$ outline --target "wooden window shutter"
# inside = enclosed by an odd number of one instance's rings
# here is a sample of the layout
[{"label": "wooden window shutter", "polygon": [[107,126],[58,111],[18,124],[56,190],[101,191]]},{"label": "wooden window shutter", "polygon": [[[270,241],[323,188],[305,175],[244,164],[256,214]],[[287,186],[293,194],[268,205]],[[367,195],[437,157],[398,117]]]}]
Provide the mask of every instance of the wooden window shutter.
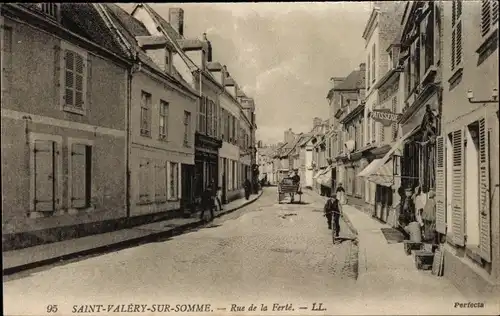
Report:
[{"label": "wooden window shutter", "polygon": [[155,175],[154,173],[155,180],[155,201],[160,203],[166,201],[166,173],[165,166],[162,161],[158,161],[155,165]]},{"label": "wooden window shutter", "polygon": [[379,125],[380,141],[380,142],[384,142],[385,140],[385,129],[383,124],[382,123],[378,123]]},{"label": "wooden window shutter", "polygon": [[456,53],[456,30],[455,28],[452,32],[451,57],[451,70],[453,70],[455,69]]},{"label": "wooden window shutter", "polygon": [[90,53],[87,58],[86,70],[86,74],[85,99],[85,106],[87,109],[90,108],[91,104],[91,96],[92,88],[91,90],[92,84],[92,61]]},{"label": "wooden window shutter", "polygon": [[64,56],[65,64],[65,84],[64,89],[65,87],[64,100],[64,105],[74,106],[74,62],[75,56],[74,52],[65,49],[65,58]]},{"label": "wooden window shutter", "polygon": [[464,145],[464,132],[463,129],[453,132],[452,143],[453,141],[453,155],[452,178],[452,227],[453,241],[456,245],[463,246],[465,243],[465,223],[464,200]]},{"label": "wooden window shutter", "polygon": [[486,261],[491,262],[491,228],[490,223],[491,219],[490,196],[489,156],[489,134],[486,117],[479,120],[479,173],[480,213],[480,254]]},{"label": "wooden window shutter", "polygon": [[78,108],[83,108],[84,104],[84,80],[85,78],[84,73],[86,70],[86,64],[83,58],[80,54],[75,54],[75,79],[74,86],[75,90],[74,101],[74,106]]},{"label": "wooden window shutter", "polygon": [[177,196],[179,200],[182,198],[182,183],[181,179],[182,175],[181,169],[182,171],[182,164],[180,163],[177,164],[178,168],[178,173],[177,178],[178,182],[177,187],[177,191],[178,195]]},{"label": "wooden window shutter", "polygon": [[50,212],[55,210],[55,176],[54,155],[55,143],[51,141],[40,141],[36,140],[34,144],[34,154],[35,168],[34,172],[35,192],[35,202],[34,200],[35,211],[41,212],[48,211]]},{"label": "wooden window shutter", "polygon": [[494,24],[498,22],[499,16],[499,2],[496,0],[489,0],[491,1],[492,9],[492,24],[494,27]]},{"label": "wooden window shutter", "polygon": [[[482,0],[481,11],[481,35],[484,36],[488,34],[490,30],[491,22],[491,8],[490,3],[491,5],[491,0]],[[495,2],[497,1],[492,1]]]},{"label": "wooden window shutter", "polygon": [[443,136],[438,136],[436,139],[436,158],[437,162],[436,167],[436,231],[442,234],[446,234],[446,164],[446,147],[445,140]]},{"label": "wooden window shutter", "polygon": [[456,66],[460,65],[462,57],[462,21],[459,21],[456,27],[456,60],[455,64]]},{"label": "wooden window shutter", "polygon": [[454,26],[456,22],[457,16],[456,17],[457,7],[457,1],[452,1],[452,26]]},{"label": "wooden window shutter", "polygon": [[[394,142],[397,138],[397,128],[398,126],[396,122],[394,122],[391,127],[392,139]],[[397,109],[397,98],[395,95],[392,99],[392,109],[391,109],[393,113],[396,113]]]},{"label": "wooden window shutter", "polygon": [[54,45],[54,73],[55,91],[55,95],[58,97],[60,104],[64,104],[63,96],[64,94],[62,93],[63,89],[61,89],[61,47],[58,45]]},{"label": "wooden window shutter", "polygon": [[172,169],[171,164],[168,160],[165,164],[166,168],[167,184],[167,195],[169,200],[172,194],[172,189],[173,191],[171,180],[172,177],[171,170]]},{"label": "wooden window shutter", "polygon": [[86,167],[86,145],[80,144],[73,144],[71,150],[71,203],[71,207],[76,208],[82,208],[86,207]]}]

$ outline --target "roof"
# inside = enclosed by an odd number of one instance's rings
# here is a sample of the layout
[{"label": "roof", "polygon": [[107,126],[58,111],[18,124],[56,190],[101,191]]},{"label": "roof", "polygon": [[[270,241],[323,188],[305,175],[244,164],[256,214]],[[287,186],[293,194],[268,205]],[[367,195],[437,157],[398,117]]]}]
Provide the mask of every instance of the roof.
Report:
[{"label": "roof", "polygon": [[303,132],[296,137],[294,141],[289,143],[289,146],[285,146],[287,147],[285,152],[285,156],[290,155],[292,151],[296,148],[302,138]]},{"label": "roof", "polygon": [[364,89],[365,87],[365,71],[359,70],[354,70],[347,76],[345,80],[336,87],[331,90],[337,91],[335,90],[353,90]]},{"label": "roof", "polygon": [[[132,45],[134,50],[138,53],[137,57],[145,64],[156,71],[166,75],[170,75],[164,71],[148,56],[146,52],[139,47],[136,37],[139,36],[149,36],[151,35],[143,23],[136,19],[116,4],[106,3],[107,4],[102,4],[107,10],[114,24],[118,29],[118,31],[126,37],[128,43]],[[185,88],[192,92],[197,94],[182,77],[175,67],[173,67],[173,71],[171,75],[174,78]]]},{"label": "roof", "polygon": [[61,24],[69,30],[77,34],[122,57],[130,58],[130,52],[123,48],[122,47],[115,37],[112,30],[108,27],[95,7],[93,3],[83,3],[79,4],[75,3],[61,3],[60,9],[61,15]]},{"label": "roof", "polygon": [[311,133],[305,133],[307,134],[303,134],[301,138],[300,143],[299,142],[298,146],[302,146],[306,144],[307,142],[313,138],[313,134]]}]

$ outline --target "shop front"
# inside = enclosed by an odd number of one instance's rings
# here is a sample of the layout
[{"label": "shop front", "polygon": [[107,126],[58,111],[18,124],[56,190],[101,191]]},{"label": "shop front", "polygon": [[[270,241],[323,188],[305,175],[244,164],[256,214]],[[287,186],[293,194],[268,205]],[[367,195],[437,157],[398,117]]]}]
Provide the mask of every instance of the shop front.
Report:
[{"label": "shop front", "polygon": [[199,200],[205,188],[209,185],[212,180],[216,183],[219,177],[218,175],[219,151],[223,142],[201,134],[196,133],[195,140],[195,178],[194,199]]}]

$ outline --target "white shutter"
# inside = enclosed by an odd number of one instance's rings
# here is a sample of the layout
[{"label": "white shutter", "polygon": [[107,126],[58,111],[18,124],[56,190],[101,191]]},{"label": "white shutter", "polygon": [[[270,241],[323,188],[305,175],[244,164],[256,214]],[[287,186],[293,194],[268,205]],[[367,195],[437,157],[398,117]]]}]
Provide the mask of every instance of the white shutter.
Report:
[{"label": "white shutter", "polygon": [[438,136],[436,139],[436,158],[437,162],[436,167],[436,231],[442,234],[446,234],[446,145],[445,140],[443,136]]},{"label": "white shutter", "polygon": [[55,143],[51,141],[40,141],[36,140],[34,144],[35,178],[34,180],[35,184],[35,211],[43,212],[46,211],[54,211],[55,207],[54,203],[55,199],[54,185],[55,183],[54,160],[54,149]]},{"label": "white shutter", "polygon": [[464,197],[464,184],[465,180],[464,173],[464,132],[463,129],[453,132],[453,155],[452,178],[452,220],[452,227],[453,241],[456,245],[463,246],[465,243],[465,226]]},{"label": "white shutter", "polygon": [[166,173],[165,164],[161,161],[157,161],[155,165],[155,197],[155,201],[160,203],[165,202],[167,197],[166,186]]},{"label": "white shutter", "polygon": [[64,56],[65,63],[64,90],[65,88],[64,99],[65,103],[63,104],[70,106],[74,106],[75,103],[74,98],[74,93],[75,85],[74,80],[75,76],[74,75],[75,53],[69,50],[65,50],[65,58]]},{"label": "white shutter", "polygon": [[73,144],[71,150],[71,207],[76,208],[84,208],[86,205],[86,145],[80,144]]},{"label": "white shutter", "polygon": [[489,32],[491,27],[491,0],[482,0],[481,11],[481,34],[482,36],[486,36]]},{"label": "white shutter", "polygon": [[491,227],[490,223],[491,219],[490,196],[489,156],[489,134],[486,116],[479,121],[479,176],[480,210],[480,254],[486,261],[491,262]]}]

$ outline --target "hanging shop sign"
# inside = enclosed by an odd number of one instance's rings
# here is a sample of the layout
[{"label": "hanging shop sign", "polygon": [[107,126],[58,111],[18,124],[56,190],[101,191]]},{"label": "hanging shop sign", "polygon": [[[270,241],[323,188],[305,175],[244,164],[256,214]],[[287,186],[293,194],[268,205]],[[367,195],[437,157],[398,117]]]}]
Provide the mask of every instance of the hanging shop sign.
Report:
[{"label": "hanging shop sign", "polygon": [[397,114],[390,111],[390,109],[375,109],[377,110],[372,110],[370,113],[370,117],[375,121],[379,122],[385,126],[389,126],[393,123],[398,122],[401,116],[401,114]]}]

